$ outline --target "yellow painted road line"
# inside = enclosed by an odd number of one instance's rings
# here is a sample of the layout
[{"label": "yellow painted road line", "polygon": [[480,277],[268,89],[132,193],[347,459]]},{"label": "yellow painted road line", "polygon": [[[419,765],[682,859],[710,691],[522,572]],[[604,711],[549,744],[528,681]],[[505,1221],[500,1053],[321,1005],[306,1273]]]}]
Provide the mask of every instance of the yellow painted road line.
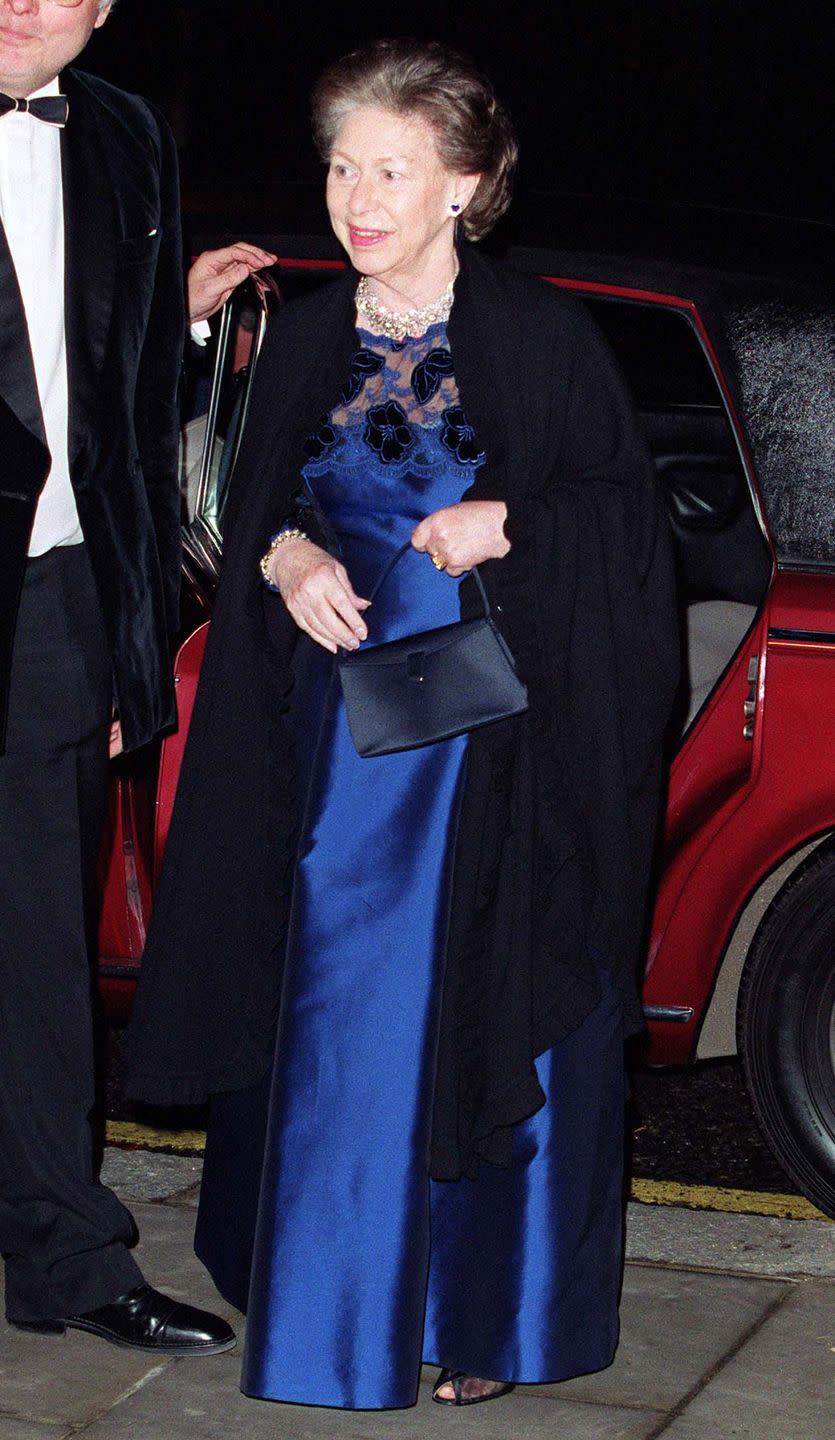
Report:
[{"label": "yellow painted road line", "polygon": [[[663,1205],[724,1212],[757,1214],[782,1218],[829,1220],[811,1202],[799,1195],[778,1194],[647,1179],[633,1177],[629,1198],[646,1204]],[[173,1149],[199,1154],[203,1152],[206,1132],[198,1130],[164,1130],[128,1122],[109,1120],[106,1125],[106,1143],[110,1145],[150,1150]]]},{"label": "yellow painted road line", "polygon": [[135,1123],[109,1120],[106,1122],[105,1137],[107,1145],[154,1150],[170,1148],[202,1154],[205,1144],[205,1132],[200,1130],[162,1130]]},{"label": "yellow painted road line", "polygon": [[721,1187],[683,1184],[669,1181],[659,1181],[633,1177],[630,1194],[633,1200],[648,1204],[678,1206],[703,1210],[753,1214],[803,1220],[813,1219],[834,1222],[803,1196],[751,1191]]}]

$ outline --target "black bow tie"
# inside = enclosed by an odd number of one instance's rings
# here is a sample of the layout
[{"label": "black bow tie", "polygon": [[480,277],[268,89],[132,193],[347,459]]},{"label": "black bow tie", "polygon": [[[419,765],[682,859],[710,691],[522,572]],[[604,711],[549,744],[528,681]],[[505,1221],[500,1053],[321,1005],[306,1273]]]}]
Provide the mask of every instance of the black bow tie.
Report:
[{"label": "black bow tie", "polygon": [[29,113],[39,120],[62,128],[66,125],[68,114],[68,101],[65,95],[44,96],[32,99],[15,98],[0,92],[0,117],[7,113],[18,111]]}]

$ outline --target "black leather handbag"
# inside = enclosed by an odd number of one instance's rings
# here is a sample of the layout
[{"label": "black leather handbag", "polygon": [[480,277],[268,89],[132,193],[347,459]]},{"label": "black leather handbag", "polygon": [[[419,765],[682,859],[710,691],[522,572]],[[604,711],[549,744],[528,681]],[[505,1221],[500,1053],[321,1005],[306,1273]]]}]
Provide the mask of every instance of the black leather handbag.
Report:
[{"label": "black leather handbag", "polygon": [[[351,652],[340,652],[337,664],[343,690],[350,732],[358,753],[365,758],[421,747],[528,710],[527,690],[517,674],[512,654],[491,618],[489,602],[476,567],[472,572],[483,602],[484,614],[476,619],[459,622]],[[409,542],[398,550],[377,581],[370,597],[372,601],[393,568],[410,547]]]}]

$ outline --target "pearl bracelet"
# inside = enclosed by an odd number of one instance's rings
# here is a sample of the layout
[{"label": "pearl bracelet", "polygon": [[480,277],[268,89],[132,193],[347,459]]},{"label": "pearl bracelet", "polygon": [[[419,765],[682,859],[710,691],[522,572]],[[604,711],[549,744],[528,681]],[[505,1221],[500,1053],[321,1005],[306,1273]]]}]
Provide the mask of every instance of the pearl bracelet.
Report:
[{"label": "pearl bracelet", "polygon": [[280,545],[291,540],[308,538],[304,531],[298,528],[290,528],[279,531],[276,535],[271,537],[269,548],[259,562],[260,569],[264,582],[271,591],[278,592],[278,587],[273,584],[270,574],[270,564]]}]

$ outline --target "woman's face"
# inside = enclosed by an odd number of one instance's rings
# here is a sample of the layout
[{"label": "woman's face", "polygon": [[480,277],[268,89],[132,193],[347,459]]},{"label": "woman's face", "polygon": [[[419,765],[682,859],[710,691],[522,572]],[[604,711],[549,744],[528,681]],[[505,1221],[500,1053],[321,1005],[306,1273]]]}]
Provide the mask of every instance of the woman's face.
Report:
[{"label": "woman's face", "polygon": [[336,134],[329,167],[326,196],[332,227],[357,270],[416,305],[429,303],[446,287],[454,273],[454,215],[450,207],[456,202],[463,209],[477,185],[478,176],[458,177],[446,169],[439,158],[431,127],[420,116],[401,116],[375,106],[359,106],[347,115]]}]

